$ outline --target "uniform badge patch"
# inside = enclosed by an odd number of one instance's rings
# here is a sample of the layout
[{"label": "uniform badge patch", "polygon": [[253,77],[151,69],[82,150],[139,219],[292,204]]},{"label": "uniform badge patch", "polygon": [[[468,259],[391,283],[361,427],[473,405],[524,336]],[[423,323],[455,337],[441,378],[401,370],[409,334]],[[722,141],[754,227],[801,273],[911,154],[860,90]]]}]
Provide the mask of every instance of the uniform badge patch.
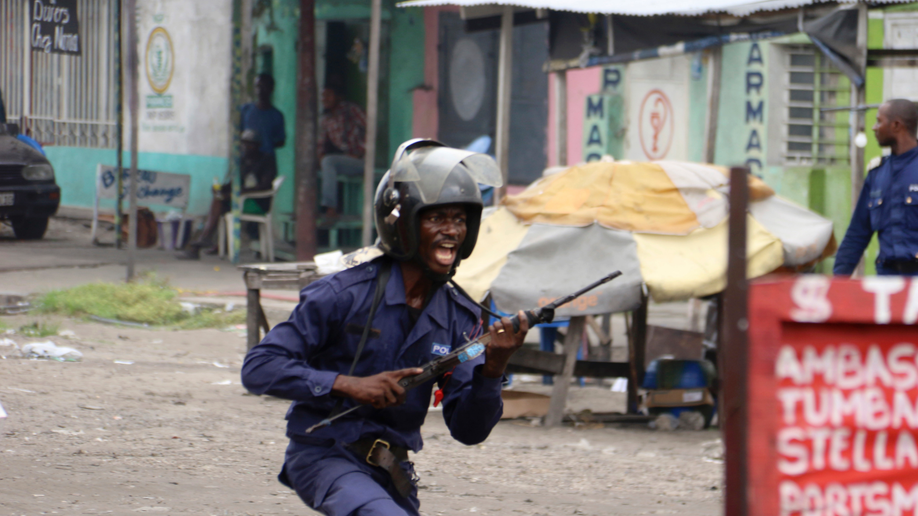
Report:
[{"label": "uniform badge patch", "polygon": [[432,348],[432,354],[440,356],[445,356],[449,354],[451,350],[451,346],[443,344],[433,343]]},{"label": "uniform badge patch", "polygon": [[909,192],[918,192],[918,184],[911,184],[913,185],[909,185]]}]

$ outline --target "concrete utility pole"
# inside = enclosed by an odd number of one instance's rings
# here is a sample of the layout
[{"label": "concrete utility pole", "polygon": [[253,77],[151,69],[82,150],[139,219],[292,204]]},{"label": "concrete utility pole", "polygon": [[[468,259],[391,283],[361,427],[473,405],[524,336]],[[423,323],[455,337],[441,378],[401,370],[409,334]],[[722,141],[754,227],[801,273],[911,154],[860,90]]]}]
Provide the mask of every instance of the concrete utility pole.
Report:
[{"label": "concrete utility pole", "polygon": [[315,62],[315,0],[300,0],[300,15],[298,53],[298,64],[296,97],[297,101],[295,142],[296,184],[295,198],[296,242],[296,260],[307,261],[313,258],[317,251],[316,220],[317,200],[316,196],[317,178],[317,94]]},{"label": "concrete utility pole", "polygon": [[115,218],[115,245],[117,249],[121,249],[123,244],[122,240],[123,186],[123,95],[124,85],[122,59],[123,61],[122,12],[122,0],[115,0],[115,26],[114,30],[115,40],[114,50],[115,54],[115,102],[116,124],[116,195]]},{"label": "concrete utility pole", "polygon": [[362,228],[362,246],[370,246],[373,224],[372,220],[373,194],[377,133],[378,111],[378,90],[381,19],[381,0],[372,0],[367,88],[367,121],[364,166]]},{"label": "concrete utility pole", "polygon": [[131,124],[129,194],[129,231],[128,248],[127,281],[134,279],[137,242],[137,198],[139,109],[138,78],[139,72],[137,20],[136,0],[125,0],[125,27],[127,48],[126,55],[126,86]]}]

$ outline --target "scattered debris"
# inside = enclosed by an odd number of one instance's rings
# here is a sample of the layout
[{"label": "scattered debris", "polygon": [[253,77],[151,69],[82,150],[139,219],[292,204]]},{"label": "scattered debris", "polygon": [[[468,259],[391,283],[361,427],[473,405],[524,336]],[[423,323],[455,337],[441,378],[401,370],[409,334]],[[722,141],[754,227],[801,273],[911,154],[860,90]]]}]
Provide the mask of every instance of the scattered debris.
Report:
[{"label": "scattered debris", "polygon": [[87,405],[77,405],[79,408],[87,410],[100,411],[105,409],[102,407]]},{"label": "scattered debris", "polygon": [[626,378],[615,378],[615,379],[611,388],[611,392],[623,393],[627,393],[628,379]]},{"label": "scattered debris", "polygon": [[133,365],[134,363],[134,361],[126,360],[114,360],[115,365],[116,364],[125,365]]},{"label": "scattered debris", "polygon": [[75,332],[71,330],[61,330],[58,334],[58,336],[66,338],[71,338],[76,336]]},{"label": "scattered debris", "polygon": [[146,323],[138,323],[113,319],[105,318],[93,315],[90,315],[89,318],[96,321],[104,323],[128,326],[142,328],[147,328],[150,326]]},{"label": "scattered debris", "polygon": [[231,366],[217,362],[213,362],[212,365],[219,368],[228,368]]},{"label": "scattered debris", "polygon": [[183,311],[184,312],[190,315],[195,315],[201,306],[194,303],[188,302],[180,302],[180,305]]},{"label": "scattered debris", "polygon": [[41,359],[48,359],[60,361],[73,362],[81,361],[83,356],[81,352],[75,349],[66,347],[58,347],[51,341],[44,341],[42,342],[35,342],[24,345],[21,350],[21,353],[24,358]]},{"label": "scattered debris", "polygon": [[24,313],[30,310],[32,306],[24,297],[15,295],[8,295],[0,295],[0,314],[5,315],[12,315]]},{"label": "scattered debris", "polygon": [[679,421],[676,417],[669,413],[662,413],[655,419],[647,424],[652,429],[663,431],[675,431],[679,426]]},{"label": "scattered debris", "polygon": [[29,390],[25,389],[10,387],[6,388],[9,390],[27,393],[36,393],[36,391]]},{"label": "scattered debris", "polygon": [[0,341],[0,359],[6,359],[7,355],[10,355],[14,352],[19,352],[19,347],[16,342],[10,339],[6,338],[2,338]]},{"label": "scattered debris", "polygon": [[216,382],[212,382],[212,385],[232,385],[233,382],[230,380],[223,380],[225,381]]}]

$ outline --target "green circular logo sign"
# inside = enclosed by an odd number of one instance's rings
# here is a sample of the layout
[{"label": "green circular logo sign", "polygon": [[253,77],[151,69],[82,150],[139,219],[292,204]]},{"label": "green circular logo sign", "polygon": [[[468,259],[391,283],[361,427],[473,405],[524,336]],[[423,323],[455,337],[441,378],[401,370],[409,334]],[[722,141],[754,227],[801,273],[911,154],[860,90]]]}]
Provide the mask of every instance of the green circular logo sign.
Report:
[{"label": "green circular logo sign", "polygon": [[157,26],[151,33],[146,44],[146,75],[151,88],[158,94],[163,94],[167,89],[172,79],[174,70],[174,51],[171,39],[165,29]]}]

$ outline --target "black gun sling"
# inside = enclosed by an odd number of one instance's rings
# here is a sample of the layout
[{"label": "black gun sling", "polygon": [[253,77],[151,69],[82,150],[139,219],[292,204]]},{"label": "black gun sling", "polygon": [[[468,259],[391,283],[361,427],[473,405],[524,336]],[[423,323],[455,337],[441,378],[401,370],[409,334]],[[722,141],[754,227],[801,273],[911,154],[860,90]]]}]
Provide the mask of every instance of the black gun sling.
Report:
[{"label": "black gun sling", "polygon": [[[413,483],[406,471],[401,468],[400,463],[407,460],[407,450],[390,445],[388,442],[377,439],[363,439],[347,444],[347,448],[373,466],[379,467],[387,471],[392,479],[393,485],[400,496],[406,497],[410,494]],[[376,288],[367,321],[364,327],[348,376],[352,376],[355,370],[372,330],[372,323],[377,309],[382,300],[391,272],[392,263],[385,260],[380,265]],[[339,399],[328,417],[333,417],[340,412],[343,404],[343,397]]]}]

